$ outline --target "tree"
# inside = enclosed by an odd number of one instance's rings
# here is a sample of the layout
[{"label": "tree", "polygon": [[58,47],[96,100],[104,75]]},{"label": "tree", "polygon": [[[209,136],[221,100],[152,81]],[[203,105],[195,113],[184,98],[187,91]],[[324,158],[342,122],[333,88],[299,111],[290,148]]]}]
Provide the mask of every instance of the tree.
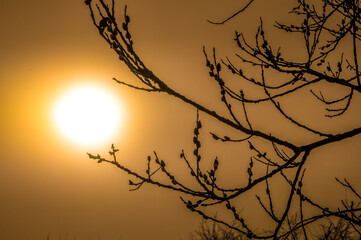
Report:
[{"label": "tree", "polygon": [[321,225],[321,229],[320,233],[316,235],[316,239],[328,239],[332,240],[341,239],[357,239],[357,236],[354,231],[351,223],[341,218],[339,218],[337,222],[335,222],[329,221],[328,224]]},{"label": "tree", "polygon": [[191,234],[190,237],[191,240],[239,240],[246,239],[246,235],[241,235],[234,230],[231,230],[224,226],[216,223],[213,221],[214,222],[209,222],[203,219],[198,230],[195,231],[194,234]]},{"label": "tree", "polygon": [[[325,240],[325,239],[332,240],[345,240],[358,239],[357,237],[358,233],[354,230],[351,223],[347,221],[342,218],[340,218],[335,221],[328,219],[327,223],[321,224],[310,230],[312,239]],[[191,240],[239,240],[246,239],[246,236],[235,231],[231,229],[231,230],[218,223],[212,222],[208,222],[211,220],[202,220],[199,229],[189,236]],[[295,215],[288,219],[287,220],[287,225],[285,230],[290,234],[285,235],[280,239],[287,240],[296,240],[301,239],[303,233],[301,229],[293,231],[288,231],[296,225],[299,217]],[[237,225],[232,225],[235,227]]]},{"label": "tree", "polygon": [[[229,115],[223,115],[201,104],[170,87],[146,66],[136,51],[129,28],[130,20],[126,6],[121,21],[117,20],[114,7],[114,0],[110,3],[100,0],[95,3],[91,0],[86,0],[92,20],[99,33],[119,58],[139,80],[139,86],[114,79],[118,83],[141,91],[166,93],[194,107],[197,111],[193,142],[194,148],[192,157],[183,150],[179,157],[184,161],[194,181],[194,185],[188,186],[178,178],[158,156],[156,152],[147,158],[147,168],[144,174],[131,170],[117,160],[117,150],[113,144],[110,153],[112,159],[107,159],[99,155],[88,154],[91,159],[111,164],[135,178],[129,181],[133,191],[145,184],[150,184],[183,194],[181,199],[189,210],[250,238],[261,239],[286,239],[300,233],[306,240],[309,235],[309,226],[331,218],[346,221],[360,236],[361,218],[361,209],[357,203],[361,198],[360,194],[346,178],[342,180],[336,178],[337,182],[353,195],[353,201],[344,200],[339,207],[331,207],[317,201],[304,190],[306,164],[310,161],[312,152],[319,148],[354,137],[361,133],[361,125],[342,130],[324,128],[330,120],[338,118],[348,119],[347,113],[356,104],[361,91],[361,85],[359,65],[361,12],[359,0],[296,0],[294,8],[289,12],[297,18],[297,24],[275,23],[274,28],[291,36],[296,35],[303,43],[303,53],[298,56],[292,56],[292,52],[285,52],[271,44],[262,20],[252,41],[248,40],[246,33],[235,32],[235,43],[238,47],[235,61],[228,57],[220,58],[216,57],[216,50],[209,51],[203,47],[206,66],[209,71],[209,75],[219,87],[219,98]],[[234,182],[236,186],[228,187],[219,183],[218,169],[222,161],[215,157],[208,170],[201,163],[201,142],[199,137],[202,126],[199,113],[207,115],[232,128],[236,134],[242,134],[244,138],[236,139],[216,133],[210,133],[214,140],[229,143],[247,144],[253,156],[250,158],[248,168],[241,172],[247,176],[247,181],[242,183]],[[257,104],[262,104],[275,109],[280,117],[304,133],[308,137],[299,141],[292,140],[292,133],[287,136],[254,126],[247,109]],[[257,231],[239,211],[235,202],[250,192],[255,194],[260,206],[272,222],[272,230]],[[303,101],[305,92],[312,93],[313,103],[323,105],[326,112],[320,125],[315,123],[318,117],[298,113],[298,109],[289,109],[283,106],[294,96]],[[281,178],[286,185],[287,196],[284,202],[276,201],[273,194],[275,178]],[[206,210],[215,206],[224,206],[234,219],[212,217]],[[255,97],[249,90],[233,86],[227,78],[230,74],[241,82],[245,82],[262,93]],[[257,0],[247,0],[239,11],[221,22],[210,22],[210,24],[225,24],[245,12]],[[295,211],[301,216],[290,225],[290,218]],[[162,173],[168,179],[158,178]],[[264,187],[260,193],[259,186]],[[335,95],[332,89],[337,90]]]}]

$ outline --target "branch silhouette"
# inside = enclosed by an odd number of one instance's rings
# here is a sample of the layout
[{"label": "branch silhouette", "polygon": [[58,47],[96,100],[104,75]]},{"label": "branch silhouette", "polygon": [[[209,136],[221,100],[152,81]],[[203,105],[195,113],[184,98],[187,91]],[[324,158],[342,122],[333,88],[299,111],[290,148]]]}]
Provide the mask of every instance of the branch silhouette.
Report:
[{"label": "branch silhouette", "polygon": [[[145,64],[136,50],[130,30],[130,17],[125,6],[123,18],[117,20],[113,0],[109,4],[104,0],[85,0],[88,7],[93,24],[103,38],[119,58],[138,79],[139,83],[129,83],[113,79],[120,84],[141,91],[166,93],[193,107],[197,112],[193,137],[194,150],[190,155],[183,149],[179,157],[183,162],[194,184],[187,185],[178,174],[168,167],[165,160],[161,160],[157,152],[147,157],[147,168],[145,173],[133,171],[117,160],[117,150],[112,144],[109,159],[88,153],[89,158],[113,165],[134,178],[128,181],[132,190],[138,190],[145,184],[150,184],[182,194],[181,200],[188,209],[206,219],[222,225],[243,236],[256,239],[308,239],[311,235],[310,226],[317,224],[325,226],[324,236],[330,236],[335,228],[333,222],[341,222],[354,229],[360,238],[361,216],[361,209],[356,202],[343,200],[338,207],[331,207],[317,201],[304,190],[306,166],[318,148],[354,137],[361,133],[361,122],[357,128],[325,130],[312,124],[313,116],[302,115],[297,117],[298,109],[286,109],[282,103],[286,102],[297,93],[301,101],[305,92],[309,93],[316,103],[322,104],[326,113],[323,120],[325,124],[332,118],[347,118],[346,114],[352,106],[356,105],[361,92],[358,45],[360,42],[361,8],[358,0],[329,0],[317,1],[297,0],[294,7],[289,14],[298,16],[299,21],[296,25],[274,22],[275,30],[299,36],[304,48],[303,60],[293,61],[281,49],[273,46],[265,29],[261,18],[256,34],[249,40],[245,33],[235,32],[235,44],[237,51],[234,56],[238,61],[233,61],[230,57],[218,58],[214,47],[210,52],[203,46],[205,63],[209,76],[219,88],[219,94],[215,95],[223,105],[228,114],[222,115],[179,92],[167,85],[166,80],[158,78]],[[204,167],[202,156],[201,132],[203,124],[200,119],[202,115],[210,116],[222,124],[232,128],[236,137],[222,136],[223,134],[211,132],[211,137],[226,144],[247,144],[251,155],[247,169],[240,169],[240,175],[248,177],[245,182],[237,181],[231,186],[226,186],[218,181],[222,177],[218,170],[223,161],[220,156],[208,163],[208,168]],[[270,107],[277,112],[280,118],[312,137],[301,144],[281,134],[262,129],[255,124],[248,109],[257,104],[263,104]],[[255,195],[260,208],[266,213],[272,223],[272,229],[259,232],[256,226],[252,226],[236,205],[237,200],[243,198],[248,192]],[[241,82],[246,82],[263,93],[255,98],[245,89],[233,87],[223,72],[229,73]],[[276,201],[274,196],[275,180],[279,176],[287,186],[284,202]],[[353,194],[354,199],[361,202],[360,192],[346,179],[334,181]],[[239,10],[221,22],[208,21],[213,24],[222,25],[237,16],[241,16],[255,0],[250,0]],[[223,206],[233,219],[212,216],[209,210],[214,206]],[[336,87],[345,94],[341,96],[334,96],[328,92],[331,87]],[[335,219],[328,225],[322,225],[326,219]],[[249,67],[256,69],[251,74],[244,70]],[[275,73],[279,74],[277,81],[271,75]],[[264,197],[259,191],[260,187],[266,192]],[[317,84],[322,84],[322,91],[317,90]],[[294,218],[294,206],[299,217]],[[312,209],[312,214],[306,213],[305,209]],[[348,48],[341,48],[346,44]],[[261,173],[256,169],[262,169]]]}]

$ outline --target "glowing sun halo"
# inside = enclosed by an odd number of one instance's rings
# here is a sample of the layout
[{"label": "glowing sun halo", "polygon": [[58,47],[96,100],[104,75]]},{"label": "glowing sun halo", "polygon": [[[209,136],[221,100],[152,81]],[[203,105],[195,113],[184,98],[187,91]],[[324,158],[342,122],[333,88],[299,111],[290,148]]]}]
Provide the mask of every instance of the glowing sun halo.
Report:
[{"label": "glowing sun halo", "polygon": [[94,86],[79,86],[71,89],[62,96],[55,105],[53,111],[53,119],[56,126],[61,133],[71,141],[81,145],[92,145],[101,143],[109,139],[115,132],[122,123],[123,117],[123,113],[119,102],[108,92],[104,89]]}]

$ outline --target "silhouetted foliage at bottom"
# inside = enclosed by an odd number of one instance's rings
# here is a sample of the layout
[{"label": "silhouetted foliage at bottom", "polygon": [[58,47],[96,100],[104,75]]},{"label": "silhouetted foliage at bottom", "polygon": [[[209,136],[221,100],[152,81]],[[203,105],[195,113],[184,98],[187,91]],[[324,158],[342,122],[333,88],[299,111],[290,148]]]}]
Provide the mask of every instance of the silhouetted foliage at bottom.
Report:
[{"label": "silhouetted foliage at bottom", "polygon": [[[309,237],[310,239],[321,240],[355,240],[360,239],[359,234],[359,229],[355,228],[351,223],[341,218],[335,219],[329,219],[323,224],[321,224],[313,228],[309,229],[311,233]],[[210,220],[205,220],[203,219],[200,224],[199,228],[190,234],[189,240],[240,240],[249,239],[246,235],[238,232],[223,225]],[[279,240],[298,240],[305,239],[303,234],[303,230],[299,228],[296,230],[291,231],[296,225],[300,218],[296,215],[295,215],[287,219],[287,227],[280,232],[289,232],[289,235],[279,238]],[[235,223],[231,226],[238,228],[237,224]]]},{"label": "silhouetted foliage at bottom", "polygon": [[203,219],[199,227],[200,228],[190,235],[190,240],[240,240],[247,239],[247,237],[223,225],[217,223],[213,221],[205,220]]},{"label": "silhouetted foliage at bottom", "polygon": [[360,239],[359,232],[351,223],[343,219],[339,218],[336,222],[331,220],[326,224],[321,225],[319,232],[320,233],[316,235],[316,239],[321,240],[346,240]]}]

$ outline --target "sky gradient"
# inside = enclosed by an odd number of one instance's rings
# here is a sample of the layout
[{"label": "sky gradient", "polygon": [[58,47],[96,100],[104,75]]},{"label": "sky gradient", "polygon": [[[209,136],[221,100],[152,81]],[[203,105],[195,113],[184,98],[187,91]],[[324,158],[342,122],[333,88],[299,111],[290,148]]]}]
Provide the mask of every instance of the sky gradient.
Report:
[{"label": "sky gradient", "polygon": [[[150,186],[136,192],[129,192],[128,176],[114,168],[88,159],[86,152],[106,154],[113,142],[119,149],[119,159],[128,166],[142,170],[145,166],[147,157],[155,150],[179,172],[183,167],[177,158],[182,149],[192,152],[192,134],[196,113],[194,109],[165,94],[152,94],[136,91],[116,84],[111,77],[131,82],[136,80],[101,38],[91,22],[88,10],[83,1],[65,0],[61,1],[49,0],[18,1],[2,0],[0,4],[0,86],[0,239],[13,240],[26,240],[45,239],[48,234],[54,239],[71,239],[130,240],[187,239],[190,232],[197,228],[201,219],[183,206],[177,194]],[[117,14],[122,17],[124,4],[128,4],[128,13],[131,18],[130,27],[136,50],[148,67],[171,86],[203,104],[219,109],[218,99],[209,97],[218,92],[216,84],[208,77],[202,47],[206,46],[210,50],[215,46],[222,56],[230,55],[235,51],[234,30],[243,31],[253,35],[259,22],[259,13],[264,13],[264,21],[269,28],[273,24],[266,19],[273,19],[275,10],[290,9],[287,1],[276,1],[272,4],[259,4],[249,9],[248,18],[239,18],[222,27],[209,24],[206,19],[220,20],[232,14],[239,6],[238,1],[202,1],[130,0],[121,2]],[[95,147],[79,147],[64,139],[55,128],[51,119],[52,106],[67,88],[81,83],[95,83],[105,87],[119,98],[126,108],[126,120],[122,129],[114,138]],[[314,154],[315,161],[311,161],[308,172],[316,197],[327,200],[344,195],[342,188],[325,191],[335,176],[343,178],[346,174],[352,183],[360,182],[361,156],[359,145],[361,138],[358,136],[341,144],[334,144],[332,148],[319,149]],[[205,116],[204,143],[208,145],[207,156],[221,155],[225,161],[223,170],[226,174],[224,180],[230,182],[237,177],[236,167],[246,167],[247,161],[239,161],[238,156],[246,155],[247,147],[235,145],[227,146],[214,142],[209,136],[208,131],[232,132]],[[259,107],[260,115],[255,115],[254,120],[259,126],[279,131],[281,135],[289,133],[282,124],[266,121],[267,114]],[[361,116],[356,108],[350,110],[347,122],[335,121],[326,127],[337,129],[353,126],[360,122]],[[304,106],[295,102],[303,114],[317,113],[320,109]],[[308,137],[295,131],[289,138],[302,142]],[[292,40],[278,37],[274,41],[292,48]],[[252,222],[262,221],[263,216],[255,212]],[[280,14],[280,20],[294,21]]]}]

